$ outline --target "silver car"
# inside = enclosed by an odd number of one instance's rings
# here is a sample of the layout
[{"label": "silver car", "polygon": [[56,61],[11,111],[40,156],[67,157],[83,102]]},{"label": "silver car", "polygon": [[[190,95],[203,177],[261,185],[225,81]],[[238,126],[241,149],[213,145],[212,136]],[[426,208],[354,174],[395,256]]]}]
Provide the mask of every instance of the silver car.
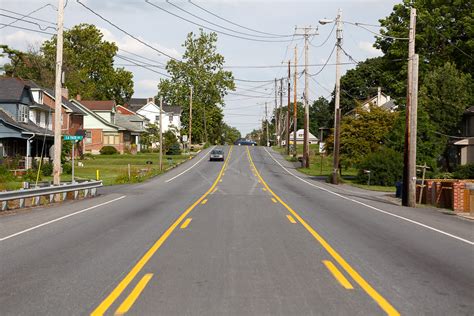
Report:
[{"label": "silver car", "polygon": [[221,149],[213,149],[210,154],[210,161],[224,161],[224,151]]}]

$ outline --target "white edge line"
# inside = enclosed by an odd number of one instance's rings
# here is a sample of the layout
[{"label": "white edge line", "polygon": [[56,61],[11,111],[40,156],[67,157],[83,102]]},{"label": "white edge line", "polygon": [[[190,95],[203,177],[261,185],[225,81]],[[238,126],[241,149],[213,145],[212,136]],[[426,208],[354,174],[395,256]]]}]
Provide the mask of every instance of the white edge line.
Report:
[{"label": "white edge line", "polygon": [[29,228],[21,231],[2,238],[0,238],[0,242],[17,236],[31,231],[39,228],[53,223],[67,218],[87,211],[103,206],[122,199],[126,197],[125,195],[124,195],[109,201],[98,204],[79,211],[60,217],[49,221]]},{"label": "white edge line", "polygon": [[[207,153],[199,160],[187,169],[175,176],[165,181],[165,183],[167,183],[177,178],[187,172],[194,167],[199,163],[205,158],[206,158],[208,154],[210,151]],[[212,150],[215,146],[214,146],[210,149]]]},{"label": "white edge line", "polygon": [[376,211],[411,223],[428,229],[439,233],[453,238],[468,244],[470,245],[474,245],[474,242],[468,240],[460,237],[427,225],[411,219],[398,215],[392,213],[375,207],[353,199],[349,198],[337,193],[309,182],[305,180],[294,174],[286,168],[278,161],[274,158],[272,154],[265,148],[264,148],[268,155],[282,168],[288,173],[294,177],[305,183],[317,188],[321,190],[337,196],[343,199],[359,204]]}]

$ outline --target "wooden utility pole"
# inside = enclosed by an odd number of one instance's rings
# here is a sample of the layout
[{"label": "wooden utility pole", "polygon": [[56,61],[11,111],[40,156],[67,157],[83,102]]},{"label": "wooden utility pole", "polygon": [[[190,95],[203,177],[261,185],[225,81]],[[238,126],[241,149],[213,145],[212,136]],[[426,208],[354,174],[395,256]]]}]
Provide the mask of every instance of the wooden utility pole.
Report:
[{"label": "wooden utility pole", "polygon": [[267,106],[267,102],[265,102],[265,114],[266,130],[266,146],[268,147],[270,146],[269,133],[268,117]]},{"label": "wooden utility pole", "polygon": [[289,147],[290,137],[290,119],[291,99],[291,63],[289,59],[288,64],[288,69],[287,90],[287,94],[288,102],[287,109],[287,113],[286,118],[287,116],[286,129],[286,154],[289,155],[290,153]]},{"label": "wooden utility pole", "polygon": [[280,97],[280,104],[278,114],[279,127],[278,142],[279,147],[281,147],[282,133],[283,128],[282,125],[282,115],[281,117],[283,106],[283,78],[280,78],[280,91],[279,89]]},{"label": "wooden utility pole", "polygon": [[275,137],[276,139],[275,144],[278,144],[279,123],[278,120],[278,105],[277,100],[278,96],[277,85],[277,79],[275,78],[274,82],[275,96],[274,105],[275,103],[274,109],[275,127]]},{"label": "wooden utility pole", "polygon": [[61,119],[62,110],[61,112],[62,94],[62,70],[63,48],[63,35],[64,13],[64,0],[58,0],[57,31],[56,58],[55,88],[55,105],[54,128],[54,146],[53,169],[53,181],[54,185],[60,185],[61,165],[61,149],[62,145],[61,128],[62,130]]},{"label": "wooden utility pole", "polygon": [[[412,103],[418,99],[413,97],[416,89],[416,95],[418,89],[417,84],[418,78],[416,78],[416,88],[414,88],[414,70],[415,58],[416,60],[416,68],[418,68],[418,60],[415,56],[416,13],[416,9],[412,7],[410,11],[409,47],[408,50],[408,76],[406,106],[406,123],[405,136],[403,181],[402,204],[403,206],[416,207],[416,129],[417,105]],[[418,74],[418,69],[415,69],[416,77]]]},{"label": "wooden utility pole", "polygon": [[193,88],[191,85],[190,90],[190,98],[189,115],[189,151],[191,151],[192,139],[192,110],[193,92]]},{"label": "wooden utility pole", "polygon": [[340,135],[341,116],[340,103],[340,81],[341,73],[340,69],[341,55],[341,48],[343,35],[342,32],[342,23],[341,19],[342,15],[342,12],[339,8],[338,14],[336,20],[336,36],[337,40],[336,47],[336,75],[335,98],[335,112],[334,135],[334,144],[333,163],[332,184],[338,184],[339,168]]},{"label": "wooden utility pole", "polygon": [[294,97],[293,122],[294,127],[293,130],[293,146],[294,148],[293,153],[293,157],[295,157],[296,159],[297,153],[297,148],[296,144],[297,136],[297,56],[297,45],[295,45],[294,52],[295,56],[294,73]]},{"label": "wooden utility pole", "polygon": [[163,98],[164,97],[160,96],[160,107],[159,126],[160,135],[159,137],[160,141],[159,142],[159,166],[161,172],[162,170],[162,157],[163,145],[162,124],[163,106]]}]

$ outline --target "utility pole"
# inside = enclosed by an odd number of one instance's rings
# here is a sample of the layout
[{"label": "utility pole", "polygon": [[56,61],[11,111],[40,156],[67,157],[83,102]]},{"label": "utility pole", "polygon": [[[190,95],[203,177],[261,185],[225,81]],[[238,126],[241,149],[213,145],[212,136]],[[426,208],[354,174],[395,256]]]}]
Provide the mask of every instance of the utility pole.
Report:
[{"label": "utility pole", "polygon": [[[414,72],[416,72],[416,76],[418,76],[418,58],[415,57],[415,44],[416,22],[416,9],[412,7],[410,11],[409,47],[408,50],[408,79],[406,105],[406,124],[405,135],[404,158],[403,186],[402,201],[403,206],[416,207],[416,132],[417,104],[413,104],[413,101],[417,102],[417,98],[413,96],[418,89],[417,84],[418,78],[416,78],[416,89],[415,87]],[[416,59],[416,71],[415,68],[415,59]]]},{"label": "utility pole", "polygon": [[280,91],[279,89],[280,97],[280,104],[278,114],[279,127],[278,142],[279,147],[281,147],[282,131],[283,129],[282,124],[282,120],[281,115],[283,107],[283,78],[280,78]]},{"label": "utility pole", "polygon": [[[303,35],[305,40],[305,45],[304,49],[305,57],[305,71],[304,69],[305,77],[305,82],[304,103],[304,129],[303,152],[303,163],[304,167],[309,168],[309,113],[308,90],[308,56],[309,46],[308,44],[310,35],[317,35],[317,29],[310,27],[296,28],[304,31]],[[311,34],[314,29],[315,33]]]},{"label": "utility pole", "polygon": [[268,119],[267,106],[267,102],[265,102],[265,113],[266,129],[266,146],[268,147],[270,146],[269,133]]},{"label": "utility pole", "polygon": [[206,115],[206,111],[205,104],[203,104],[203,116],[204,132],[204,137],[205,135],[204,142],[206,143],[208,142],[207,127]]},{"label": "utility pole", "polygon": [[191,86],[190,89],[190,98],[189,115],[189,151],[191,151],[192,139],[192,112],[193,90],[193,86]]},{"label": "utility pole", "polygon": [[342,10],[339,8],[338,13],[336,20],[336,35],[337,39],[336,48],[336,74],[335,97],[335,112],[334,135],[334,146],[333,163],[332,184],[338,184],[339,166],[340,137],[341,121],[340,98],[340,81],[341,73],[340,69],[341,55],[341,48],[343,35],[342,30],[342,23],[341,19],[342,15]]},{"label": "utility pole", "polygon": [[159,140],[160,138],[159,144],[160,142],[159,149],[159,167],[161,172],[162,170],[162,157],[163,143],[162,126],[163,104],[163,98],[164,97],[160,96],[160,108],[159,125],[159,129],[160,133]]},{"label": "utility pole", "polygon": [[291,98],[291,63],[289,59],[288,64],[288,68],[287,89],[287,96],[288,100],[287,111],[286,119],[287,117],[286,134],[286,154],[289,155],[290,153],[289,149],[290,135],[290,118]]},{"label": "utility pole", "polygon": [[297,56],[297,45],[295,45],[294,52],[295,56],[294,73],[294,104],[293,117],[294,121],[293,138],[293,146],[294,148],[293,155],[296,159],[297,153],[297,148],[296,144],[297,136]]},{"label": "utility pole", "polygon": [[63,45],[63,35],[64,13],[64,0],[58,0],[57,31],[56,63],[55,84],[55,111],[54,124],[55,122],[54,131],[54,147],[53,170],[53,181],[54,185],[60,185],[61,165],[61,144],[62,146],[61,131],[62,127],[61,122],[62,84],[61,85],[62,73]]},{"label": "utility pole", "polygon": [[275,95],[275,105],[274,109],[275,125],[275,136],[276,140],[275,144],[278,144],[279,123],[278,120],[278,109],[277,98],[278,94],[277,87],[277,80],[276,77],[274,81]]}]

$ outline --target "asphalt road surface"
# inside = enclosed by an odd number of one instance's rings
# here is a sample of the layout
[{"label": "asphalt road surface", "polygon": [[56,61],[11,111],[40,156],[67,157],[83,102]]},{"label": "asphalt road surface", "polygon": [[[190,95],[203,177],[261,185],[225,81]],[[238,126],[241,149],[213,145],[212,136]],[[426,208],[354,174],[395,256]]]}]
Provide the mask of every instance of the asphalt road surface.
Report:
[{"label": "asphalt road surface", "polygon": [[297,173],[291,165],[270,149],[259,147],[225,147],[226,162],[208,162],[208,150],[168,173],[142,184],[103,188],[100,197],[0,216],[0,315],[108,315],[119,314],[142,315],[468,315],[474,315],[474,226],[472,222],[427,209],[400,208],[375,195],[328,185]]}]

